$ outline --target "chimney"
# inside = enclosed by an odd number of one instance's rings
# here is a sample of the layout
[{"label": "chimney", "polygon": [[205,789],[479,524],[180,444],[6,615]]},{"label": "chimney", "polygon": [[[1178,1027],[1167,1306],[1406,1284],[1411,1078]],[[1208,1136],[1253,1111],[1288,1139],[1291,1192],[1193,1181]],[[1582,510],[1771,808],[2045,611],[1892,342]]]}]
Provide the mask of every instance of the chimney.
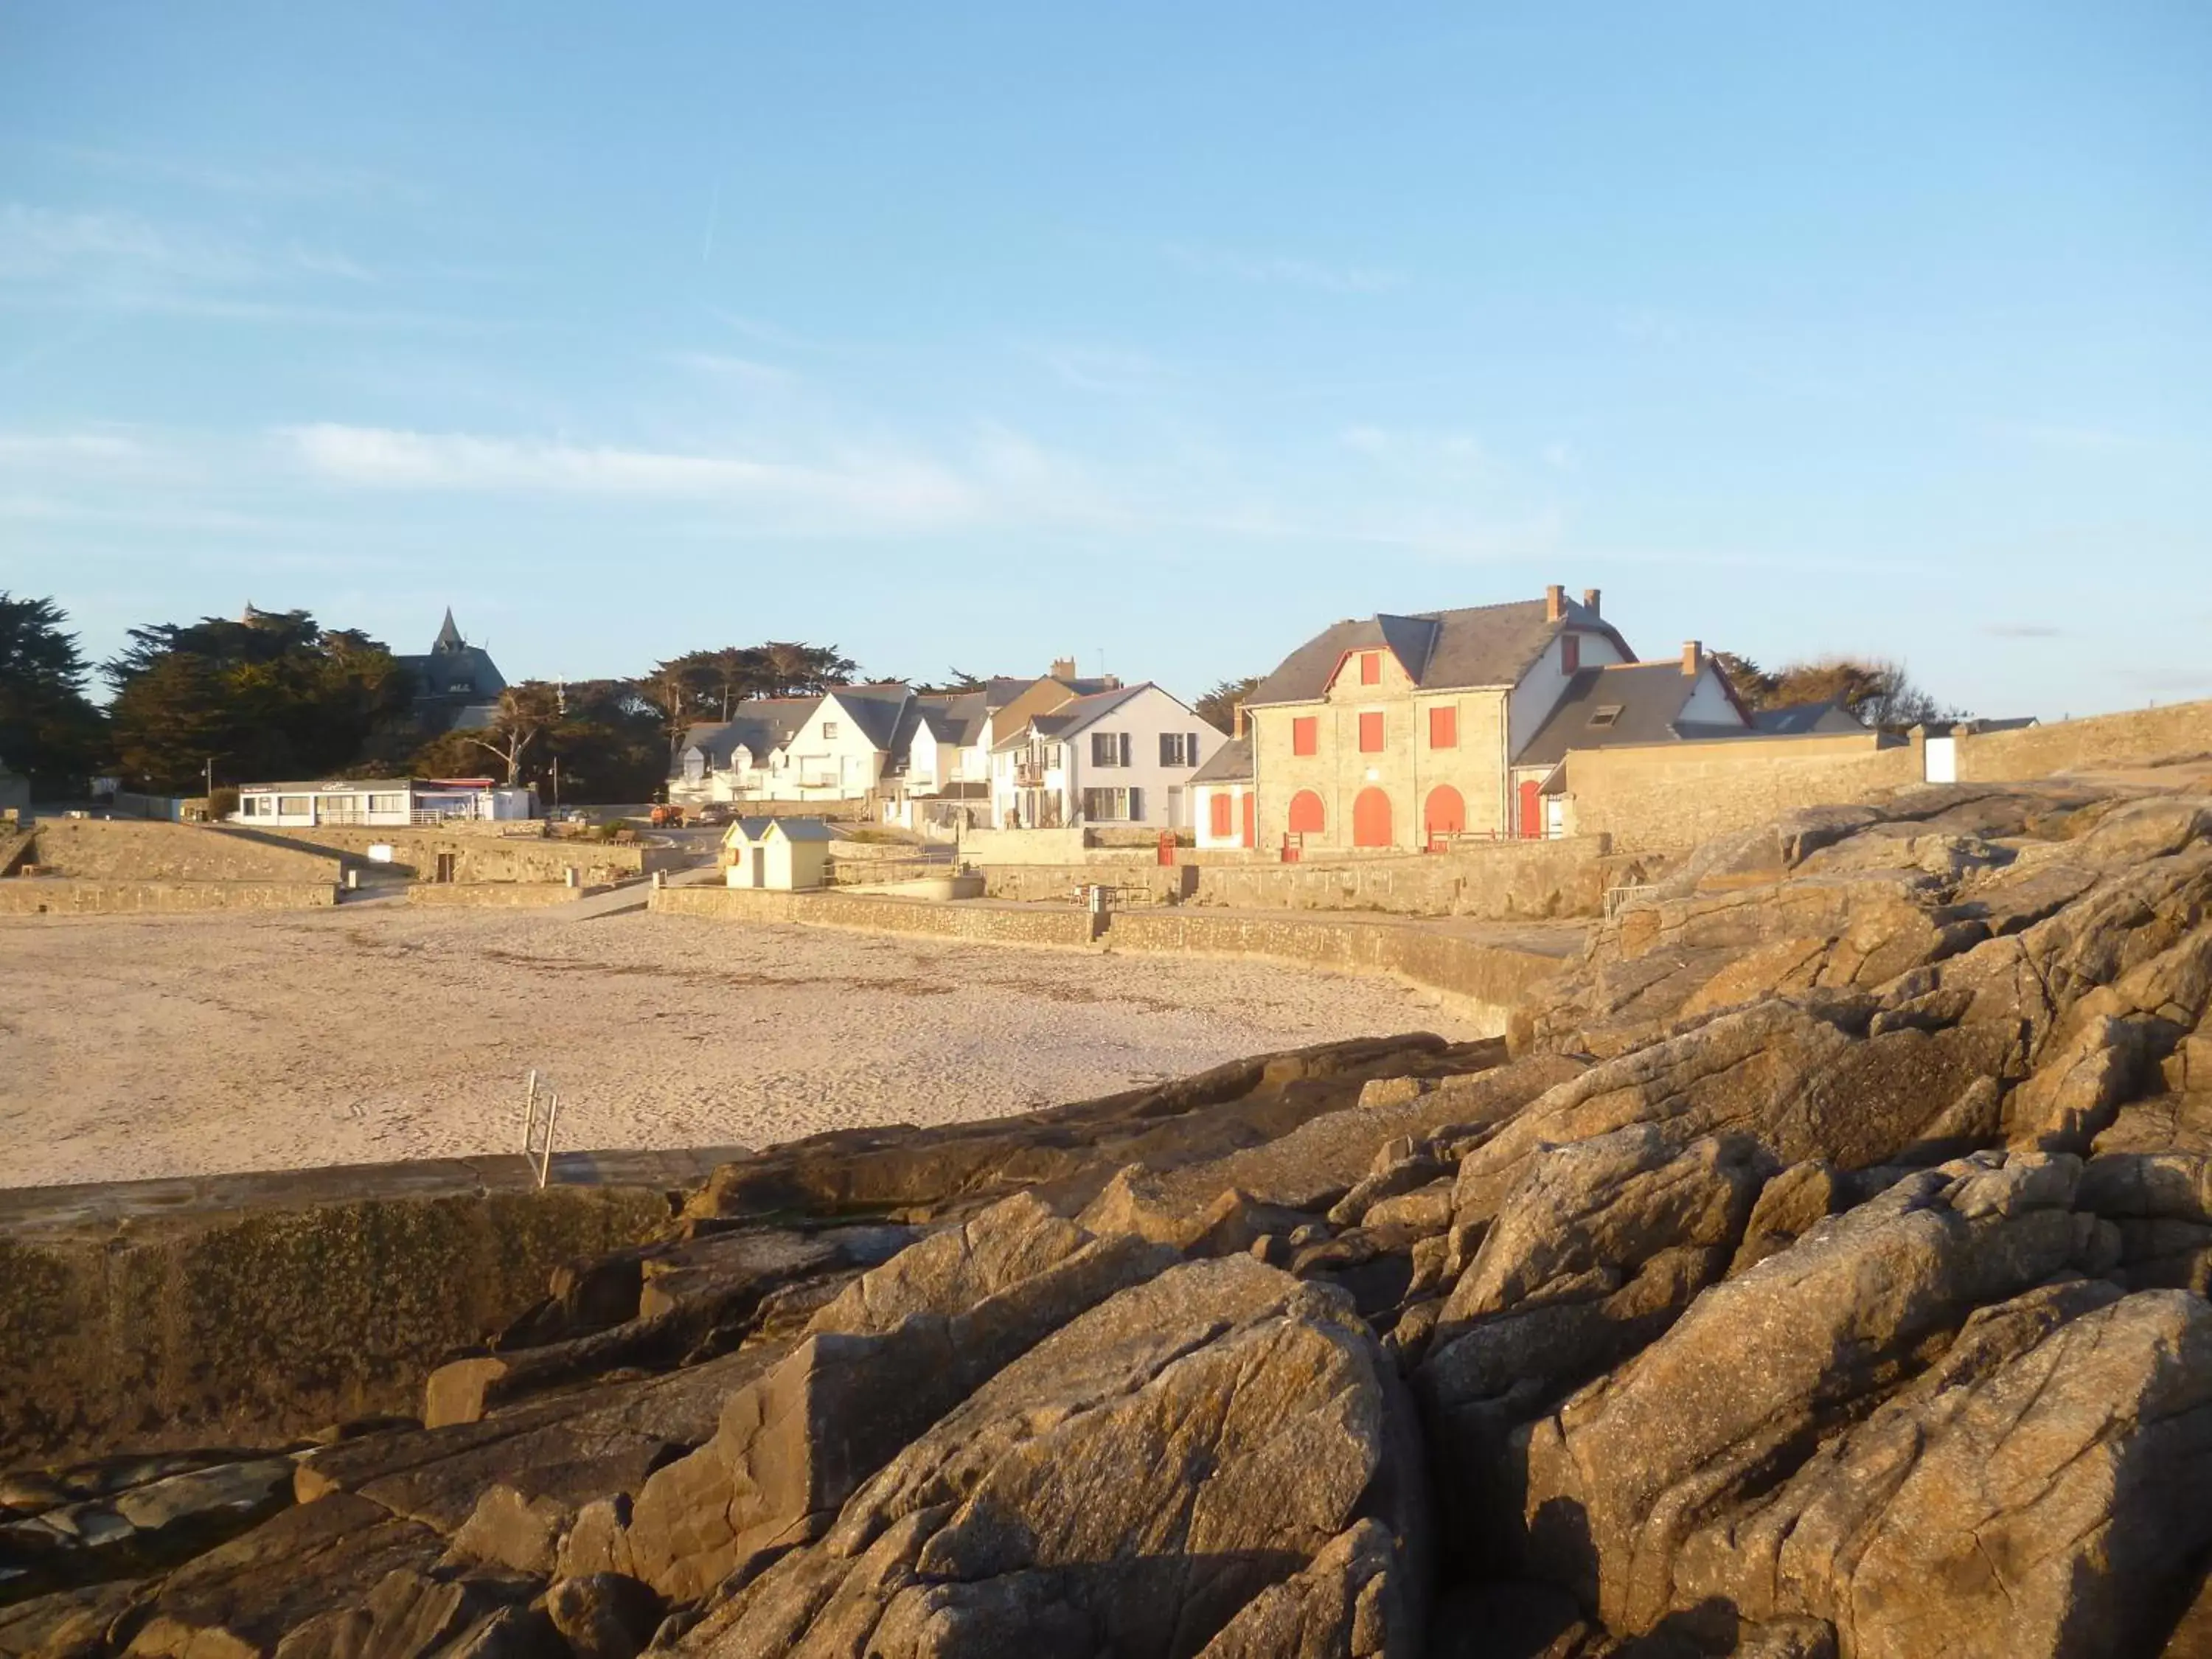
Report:
[{"label": "chimney", "polygon": [[1232,714],[1232,737],[1240,740],[1246,736],[1246,714],[1244,705],[1240,702],[1234,705]]},{"label": "chimney", "polygon": [[1699,672],[1701,665],[1702,650],[1701,641],[1692,640],[1685,641],[1682,649],[1682,672],[1685,676],[1694,676]]},{"label": "chimney", "polygon": [[1049,678],[1064,681],[1073,680],[1077,675],[1077,663],[1074,658],[1055,659],[1050,665]]},{"label": "chimney", "polygon": [[1600,615],[1601,590],[1596,588],[1589,588],[1583,591],[1583,602],[1585,608],[1594,616]]},{"label": "chimney", "polygon": [[1547,586],[1546,592],[1546,619],[1547,623],[1561,621],[1565,612],[1565,595],[1563,585],[1553,584]]}]

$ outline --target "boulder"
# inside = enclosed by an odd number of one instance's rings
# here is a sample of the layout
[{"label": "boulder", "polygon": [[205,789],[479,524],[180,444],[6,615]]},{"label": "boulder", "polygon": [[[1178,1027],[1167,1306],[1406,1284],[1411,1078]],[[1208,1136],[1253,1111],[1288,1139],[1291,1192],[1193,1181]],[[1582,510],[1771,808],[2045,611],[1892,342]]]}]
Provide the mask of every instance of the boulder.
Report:
[{"label": "boulder", "polygon": [[575,1659],[632,1659],[650,1644],[665,1611],[659,1597],[636,1578],[609,1572],[561,1579],[549,1587],[545,1603],[547,1613]]},{"label": "boulder", "polygon": [[[826,1536],[769,1565],[715,1615],[707,1650],[726,1656],[867,1651],[882,1655],[1195,1654],[1251,1611],[1234,1653],[1271,1628],[1343,1633],[1355,1652],[1417,1652],[1427,1571],[1420,1460],[1393,1372],[1343,1299],[1243,1257],[1223,1257],[1177,1267],[1104,1303],[1009,1365],[894,1459],[848,1502]],[[1305,1577],[1256,1609],[1255,1597]]]}]

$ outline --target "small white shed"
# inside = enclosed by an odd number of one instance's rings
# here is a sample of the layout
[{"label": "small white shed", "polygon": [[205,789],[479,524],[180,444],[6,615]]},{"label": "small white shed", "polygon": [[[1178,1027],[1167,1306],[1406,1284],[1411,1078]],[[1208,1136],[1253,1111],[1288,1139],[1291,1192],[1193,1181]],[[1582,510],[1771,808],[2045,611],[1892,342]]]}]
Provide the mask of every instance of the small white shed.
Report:
[{"label": "small white shed", "polygon": [[831,833],[823,819],[808,817],[750,817],[736,819],[724,836],[724,845],[731,855],[726,878],[728,886],[788,890],[817,889],[824,885]]}]

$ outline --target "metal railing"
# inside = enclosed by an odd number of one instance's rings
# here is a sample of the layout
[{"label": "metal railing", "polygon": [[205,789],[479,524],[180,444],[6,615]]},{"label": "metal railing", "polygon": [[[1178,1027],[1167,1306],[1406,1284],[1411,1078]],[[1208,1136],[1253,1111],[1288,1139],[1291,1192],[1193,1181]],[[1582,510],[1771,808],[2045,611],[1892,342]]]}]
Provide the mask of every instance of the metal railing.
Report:
[{"label": "metal railing", "polygon": [[1656,898],[1661,890],[1654,884],[1614,886],[1605,890],[1602,897],[1603,917],[1609,921],[1630,904]]}]

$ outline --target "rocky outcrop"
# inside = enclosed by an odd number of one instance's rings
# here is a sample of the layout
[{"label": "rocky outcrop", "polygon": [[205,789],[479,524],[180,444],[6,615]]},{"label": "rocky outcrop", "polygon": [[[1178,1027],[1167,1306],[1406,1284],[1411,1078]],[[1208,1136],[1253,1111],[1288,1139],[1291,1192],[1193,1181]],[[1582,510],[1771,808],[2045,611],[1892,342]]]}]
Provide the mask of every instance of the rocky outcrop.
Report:
[{"label": "rocky outcrop", "polygon": [[828,1137],[726,1167],[658,1237],[561,1267],[544,1299],[427,1377],[420,1419],[339,1425],[308,1440],[23,1471],[1,1482],[0,1656],[416,1656],[1119,1655],[1237,1659],[1550,1655],[1557,1659],[2199,1654],[2212,1627],[2212,803],[2067,786],[1914,790],[1887,804],[1807,812],[1709,846],[1609,922],[1503,1048],[1401,1038],[1255,1060],[1164,1087],[981,1126]]}]

